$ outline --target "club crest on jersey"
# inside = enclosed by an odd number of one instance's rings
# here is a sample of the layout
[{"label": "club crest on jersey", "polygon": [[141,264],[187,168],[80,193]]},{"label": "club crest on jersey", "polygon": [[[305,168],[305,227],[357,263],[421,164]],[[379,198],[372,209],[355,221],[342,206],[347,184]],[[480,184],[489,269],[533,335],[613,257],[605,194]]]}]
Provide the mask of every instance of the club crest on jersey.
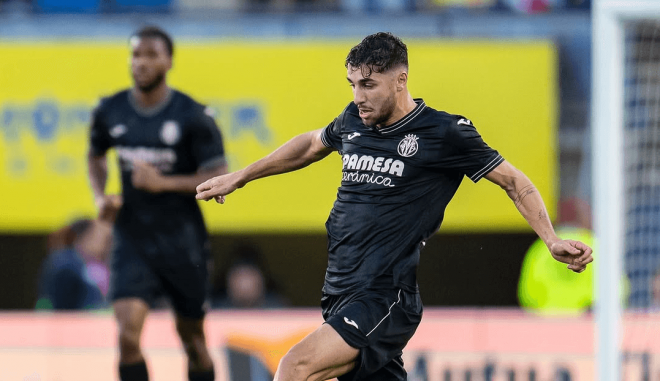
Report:
[{"label": "club crest on jersey", "polygon": [[419,139],[415,134],[410,134],[405,136],[398,145],[397,149],[399,154],[404,157],[410,157],[414,155],[418,150],[418,145],[417,140]]},{"label": "club crest on jersey", "polygon": [[118,124],[113,127],[109,130],[109,134],[112,138],[116,139],[123,135],[127,132],[127,128],[126,126],[122,124]]},{"label": "club crest on jersey", "polygon": [[180,128],[177,122],[169,120],[170,121],[165,121],[161,129],[160,133],[160,137],[163,142],[168,145],[173,145],[177,143],[181,137],[181,133]]}]

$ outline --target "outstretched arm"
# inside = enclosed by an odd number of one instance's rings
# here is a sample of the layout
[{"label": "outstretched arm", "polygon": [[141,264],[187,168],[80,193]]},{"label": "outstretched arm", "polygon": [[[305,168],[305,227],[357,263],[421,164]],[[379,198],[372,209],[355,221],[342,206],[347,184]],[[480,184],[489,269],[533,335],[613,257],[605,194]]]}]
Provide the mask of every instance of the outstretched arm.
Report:
[{"label": "outstretched arm", "polygon": [[320,137],[321,129],[296,136],[270,154],[241,170],[224,175],[212,178],[197,186],[197,199],[207,201],[213,198],[219,203],[223,203],[226,195],[254,180],[265,177],[288,172],[300,169],[327,156],[332,150],[323,144]]},{"label": "outstretched arm", "polygon": [[584,271],[588,263],[593,262],[592,249],[582,242],[571,240],[562,240],[556,235],[550,220],[544,203],[538,191],[528,177],[509,163],[505,161],[484,177],[503,188],[514,202],[521,214],[546,245],[554,258],[559,261],[568,264],[568,269],[578,273]]},{"label": "outstretched arm", "polygon": [[184,193],[194,193],[198,184],[212,176],[219,176],[227,173],[227,165],[224,164],[208,168],[201,168],[195,174],[177,175],[163,175],[156,167],[144,162],[134,161],[131,181],[135,188],[147,191],[153,193],[169,192]]}]

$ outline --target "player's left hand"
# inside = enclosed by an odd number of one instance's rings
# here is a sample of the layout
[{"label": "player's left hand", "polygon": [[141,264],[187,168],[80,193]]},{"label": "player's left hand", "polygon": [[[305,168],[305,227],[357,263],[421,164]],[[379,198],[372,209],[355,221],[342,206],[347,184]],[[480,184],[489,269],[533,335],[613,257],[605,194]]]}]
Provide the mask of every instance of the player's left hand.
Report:
[{"label": "player's left hand", "polygon": [[214,199],[218,204],[225,204],[225,196],[244,186],[246,182],[241,176],[241,171],[234,172],[214,177],[197,186],[196,190],[197,192],[196,199],[207,201]]},{"label": "player's left hand", "polygon": [[573,240],[560,240],[551,244],[549,248],[552,255],[557,261],[568,264],[567,268],[577,273],[580,273],[584,271],[589,263],[593,262],[592,252],[592,248],[582,242]]},{"label": "player's left hand", "polygon": [[158,193],[162,191],[162,185],[163,176],[157,168],[147,163],[140,161],[134,161],[131,180],[134,187],[137,189],[143,190],[152,193]]}]

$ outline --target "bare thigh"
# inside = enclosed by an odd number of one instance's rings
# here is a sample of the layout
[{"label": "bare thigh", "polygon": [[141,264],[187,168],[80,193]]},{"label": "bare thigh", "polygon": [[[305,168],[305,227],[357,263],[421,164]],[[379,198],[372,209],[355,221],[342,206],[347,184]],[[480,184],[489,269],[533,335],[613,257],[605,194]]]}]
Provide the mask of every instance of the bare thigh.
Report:
[{"label": "bare thigh", "polygon": [[360,350],[349,346],[338,333],[329,324],[323,324],[297,344],[287,353],[281,361],[275,376],[275,381],[320,380],[325,380],[340,376],[352,370],[355,366]]}]

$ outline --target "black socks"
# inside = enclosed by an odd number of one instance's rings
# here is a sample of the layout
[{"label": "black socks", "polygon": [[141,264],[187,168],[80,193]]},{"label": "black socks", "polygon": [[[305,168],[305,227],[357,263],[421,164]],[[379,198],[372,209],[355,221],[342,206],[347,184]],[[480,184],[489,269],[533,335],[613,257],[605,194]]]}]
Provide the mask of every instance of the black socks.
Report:
[{"label": "black socks", "polygon": [[212,367],[210,370],[200,371],[193,371],[189,370],[188,373],[188,377],[189,381],[214,381],[215,377],[214,369]]},{"label": "black socks", "polygon": [[119,376],[121,381],[148,381],[149,378],[146,364],[143,360],[142,362],[131,364],[119,364]]}]

